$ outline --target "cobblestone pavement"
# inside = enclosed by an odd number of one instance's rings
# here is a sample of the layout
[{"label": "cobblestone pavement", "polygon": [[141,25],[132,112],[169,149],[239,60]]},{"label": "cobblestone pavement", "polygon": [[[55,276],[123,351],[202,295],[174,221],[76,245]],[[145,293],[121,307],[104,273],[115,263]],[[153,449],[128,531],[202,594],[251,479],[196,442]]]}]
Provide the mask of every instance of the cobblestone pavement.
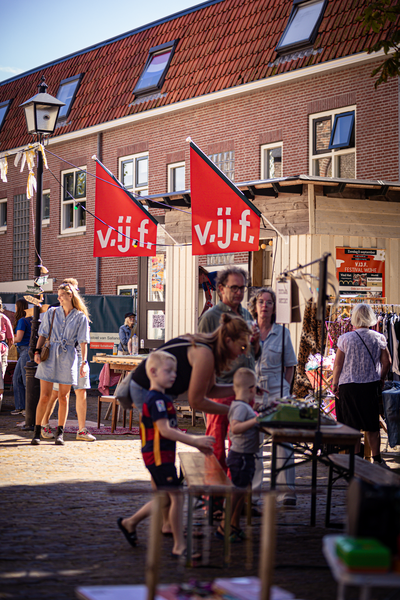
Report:
[{"label": "cobblestone pavement", "polygon": [[[116,526],[117,517],[130,515],[149,498],[149,493],[113,494],[109,490],[121,491],[127,486],[150,490],[149,477],[141,459],[139,436],[99,436],[94,443],[77,441],[74,434],[65,434],[66,446],[56,446],[49,440],[36,447],[30,445],[32,434],[15,427],[20,418],[10,415],[14,401],[10,395],[5,397],[0,418],[1,474],[0,497],[1,506],[0,519],[1,538],[0,555],[0,599],[74,599],[77,586],[144,583],[148,522],[138,528],[139,542],[137,548],[130,548]],[[317,527],[309,527],[310,502],[309,491],[302,493],[299,487],[298,506],[294,509],[278,509],[278,517],[275,583],[291,591],[304,600],[333,600],[336,596],[336,585],[322,555],[321,542],[323,536],[334,531],[324,529],[325,490],[318,495]],[[163,538],[160,581],[164,583],[194,578],[208,582],[217,577],[258,574],[259,535],[261,519],[255,517],[253,521],[251,553],[246,555],[245,544],[232,544],[230,566],[222,566],[222,542],[211,537],[211,566],[186,570],[170,557],[172,539]],[[345,490],[335,491],[332,520],[343,521],[345,513]],[[296,469],[297,484],[310,482],[310,468],[303,466]],[[97,399],[89,397],[88,419],[95,422],[97,413]],[[326,472],[322,467],[318,472],[320,485],[326,483]],[[394,453],[389,456],[391,466],[395,469],[398,458]],[[180,422],[181,427],[192,430],[187,419]],[[74,418],[74,401],[72,397],[70,415]],[[358,597],[354,590],[347,598]],[[196,518],[203,518],[200,510]],[[205,430],[199,424],[197,431]]]}]

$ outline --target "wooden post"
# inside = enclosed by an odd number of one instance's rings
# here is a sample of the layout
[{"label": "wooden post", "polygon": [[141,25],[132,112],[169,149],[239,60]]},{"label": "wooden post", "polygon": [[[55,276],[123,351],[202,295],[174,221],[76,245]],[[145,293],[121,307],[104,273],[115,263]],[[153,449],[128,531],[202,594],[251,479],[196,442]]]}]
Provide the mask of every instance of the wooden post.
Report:
[{"label": "wooden post", "polygon": [[146,570],[147,600],[154,600],[158,581],[158,573],[160,561],[161,547],[162,508],[163,508],[165,501],[165,493],[161,492],[156,492],[153,501],[150,525],[150,537],[147,551]]},{"label": "wooden post", "polygon": [[264,498],[264,502],[262,522],[261,544],[260,551],[259,576],[261,585],[260,594],[260,600],[270,600],[270,591],[272,583],[275,557],[276,527],[276,493],[268,493]]}]

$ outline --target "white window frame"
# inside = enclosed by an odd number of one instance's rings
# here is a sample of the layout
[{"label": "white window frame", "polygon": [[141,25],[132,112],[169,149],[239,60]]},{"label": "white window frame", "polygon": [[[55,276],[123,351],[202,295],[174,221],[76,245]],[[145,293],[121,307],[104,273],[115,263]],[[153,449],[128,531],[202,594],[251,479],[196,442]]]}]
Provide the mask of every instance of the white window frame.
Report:
[{"label": "white window frame", "polygon": [[[87,203],[87,176],[86,179],[86,196],[81,198],[74,199],[64,200],[64,176],[70,173],[76,173],[84,170],[87,174],[87,169],[86,165],[81,167],[65,170],[61,172],[61,217],[60,219],[61,235],[65,235],[78,233],[82,233],[86,231],[86,224],[83,226],[76,226],[65,228],[64,225],[64,207],[69,204],[75,205],[76,202],[83,202]],[[78,213],[73,207],[73,212],[74,224],[75,222],[75,217]],[[75,188],[75,176],[74,178],[74,190]]]},{"label": "white window frame", "polygon": [[[118,166],[119,180],[126,188],[129,191],[135,196],[147,196],[149,187],[149,152],[143,152],[137,154],[121,157],[118,160]],[[136,185],[136,161],[142,158],[147,156],[148,164],[148,180],[146,185],[142,186]],[[133,161],[133,186],[125,186],[123,179],[122,172],[122,164],[127,161]]]},{"label": "white window frame", "polygon": [[168,192],[170,193],[184,191],[185,187],[181,190],[174,190],[173,188],[174,176],[174,170],[178,168],[184,167],[185,171],[185,178],[186,176],[186,172],[185,161],[180,161],[182,162],[172,163],[167,165],[168,169]]},{"label": "white window frame", "polygon": [[[0,226],[0,234],[5,233],[7,230],[7,223],[6,225]],[[6,204],[6,210],[7,208],[7,198],[3,198],[1,199],[0,200],[0,204]]]},{"label": "white window frame", "polygon": [[281,153],[282,177],[283,175],[283,142],[275,142],[277,143],[266,144],[262,145],[260,149],[261,150],[260,173],[261,180],[268,179],[265,174],[266,168],[266,155],[269,150],[272,150],[277,148],[281,148]]},{"label": "white window frame", "polygon": [[44,226],[48,226],[50,223],[50,217],[48,218],[44,218],[43,215],[44,214],[43,209],[43,196],[47,194],[51,195],[50,194],[50,189],[45,189],[47,190],[43,190],[42,195],[42,213],[41,211],[42,217],[42,227]]},{"label": "white window frame", "polygon": [[357,116],[356,105],[352,105],[329,111],[311,114],[309,116],[309,172],[310,176],[316,175],[315,165],[317,160],[325,158],[332,158],[332,178],[339,178],[339,171],[338,158],[343,155],[354,154],[355,171],[354,176],[355,180],[357,177],[357,154],[356,150],[357,146],[357,138],[354,147],[342,149],[332,149],[320,154],[313,154],[314,130],[313,121],[320,118],[329,117],[331,118],[331,124],[333,128],[335,116],[347,112],[354,111],[355,118],[354,123],[354,128],[356,128]]}]

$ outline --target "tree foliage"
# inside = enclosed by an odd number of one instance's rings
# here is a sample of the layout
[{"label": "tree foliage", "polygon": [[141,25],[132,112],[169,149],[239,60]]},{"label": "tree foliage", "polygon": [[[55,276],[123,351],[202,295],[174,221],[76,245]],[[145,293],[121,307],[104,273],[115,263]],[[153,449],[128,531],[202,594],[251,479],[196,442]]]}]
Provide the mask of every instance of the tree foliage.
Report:
[{"label": "tree foliage", "polygon": [[385,61],[372,71],[371,77],[379,75],[375,83],[375,89],[382,83],[386,83],[389,78],[399,76],[400,74],[400,2],[391,0],[376,0],[368,5],[358,20],[361,21],[366,29],[378,34],[380,34],[388,21],[392,24],[385,38],[380,40],[368,49],[369,54],[383,50],[388,57]]}]

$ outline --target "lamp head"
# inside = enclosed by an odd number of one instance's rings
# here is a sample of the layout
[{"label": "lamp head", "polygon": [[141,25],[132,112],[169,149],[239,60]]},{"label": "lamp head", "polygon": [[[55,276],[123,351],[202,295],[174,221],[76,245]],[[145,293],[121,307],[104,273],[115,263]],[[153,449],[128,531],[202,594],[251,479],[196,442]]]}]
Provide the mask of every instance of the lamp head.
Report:
[{"label": "lamp head", "polygon": [[38,87],[38,93],[21,105],[24,108],[28,132],[34,134],[40,134],[49,135],[54,132],[56,126],[59,110],[66,104],[46,93],[47,85],[43,75],[41,81]]}]

